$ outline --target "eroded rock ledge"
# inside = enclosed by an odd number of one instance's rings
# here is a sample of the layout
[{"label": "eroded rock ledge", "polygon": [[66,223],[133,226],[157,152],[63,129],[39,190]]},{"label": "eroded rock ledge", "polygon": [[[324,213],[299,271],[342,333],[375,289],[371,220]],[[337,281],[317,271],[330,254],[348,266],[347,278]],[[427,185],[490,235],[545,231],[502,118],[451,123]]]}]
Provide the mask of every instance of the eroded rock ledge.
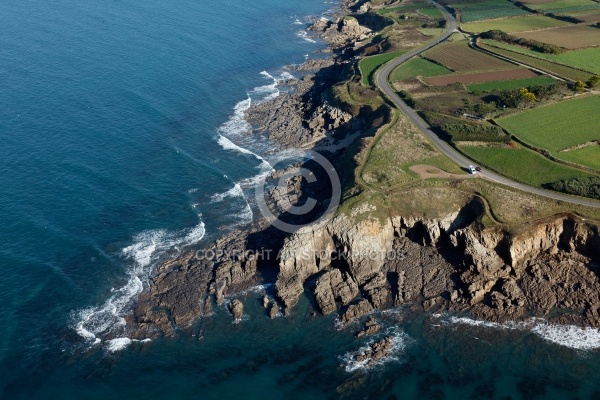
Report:
[{"label": "eroded rock ledge", "polygon": [[[471,204],[468,210],[462,210],[443,219],[427,220],[397,216],[383,222],[368,220],[355,224],[348,217],[340,216],[326,224],[303,229],[286,240],[276,285],[278,296],[288,312],[296,303],[303,292],[307,280],[318,277],[313,290],[314,299],[324,314],[339,310],[341,322],[346,323],[377,309],[408,304],[428,310],[469,310],[476,317],[494,321],[500,321],[531,316],[548,316],[551,311],[562,310],[561,317],[555,317],[557,322],[600,324],[599,307],[600,238],[597,227],[588,225],[568,215],[558,216],[554,219],[523,227],[520,232],[513,233],[500,229],[482,229],[476,219],[472,220],[475,205]],[[333,261],[328,254],[335,254]]]},{"label": "eroded rock ledge", "polygon": [[[478,223],[483,208],[475,201],[440,220],[398,216],[381,221],[366,218],[359,222],[348,216],[340,215],[324,223],[306,227],[286,238],[275,238],[263,233],[257,237],[238,235],[214,244],[213,249],[226,250],[216,260],[199,260],[191,253],[163,265],[152,281],[150,290],[143,293],[127,322],[133,338],[175,334],[178,330],[193,333],[194,323],[209,317],[213,302],[220,305],[224,300],[255,284],[274,283],[278,300],[285,313],[290,313],[301,296],[305,294],[312,298],[316,307],[323,314],[338,313],[340,322],[346,324],[375,310],[404,306],[431,312],[446,311],[469,311],[474,317],[492,321],[503,321],[538,316],[550,318],[557,323],[581,324],[600,327],[600,236],[598,229],[571,215],[562,215],[522,227],[516,233],[497,228],[485,229]],[[242,254],[245,249],[267,249],[281,259],[260,259],[226,254]],[[280,243],[272,247],[264,247],[268,243]]]}]

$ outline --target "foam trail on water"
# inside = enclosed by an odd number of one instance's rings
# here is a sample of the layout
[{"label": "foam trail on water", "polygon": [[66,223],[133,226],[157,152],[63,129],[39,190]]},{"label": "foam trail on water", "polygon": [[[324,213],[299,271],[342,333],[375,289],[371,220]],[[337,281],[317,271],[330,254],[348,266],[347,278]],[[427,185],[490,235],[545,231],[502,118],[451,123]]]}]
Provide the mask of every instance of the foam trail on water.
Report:
[{"label": "foam trail on water", "polygon": [[279,84],[283,81],[287,80],[294,79],[293,75],[286,71],[282,72],[279,76],[275,77],[266,71],[261,71],[260,75],[261,74],[264,78],[272,80],[272,83],[268,85],[259,86],[253,89],[253,90],[247,94],[252,98],[258,97],[257,103],[261,103],[267,101],[272,100],[276,98],[281,94],[278,88]]},{"label": "foam trail on water", "polygon": [[229,120],[219,127],[218,132],[228,135],[240,135],[246,133],[251,130],[251,125],[246,121],[245,116],[245,112],[251,107],[252,103],[250,96],[248,98],[236,104],[234,111],[232,115]]},{"label": "foam trail on water", "polygon": [[[134,298],[138,296],[143,290],[143,282],[151,272],[155,263],[167,250],[174,249],[178,250],[182,247],[196,243],[202,239],[206,233],[204,223],[201,222],[193,228],[172,232],[165,230],[151,230],[142,232],[134,237],[134,243],[122,249],[122,255],[127,259],[132,261],[131,267],[127,272],[127,282],[122,286],[116,289],[112,289],[112,295],[104,304],[80,310],[73,313],[73,321],[72,328],[89,343],[97,345],[101,341],[98,335],[125,326],[125,321],[123,317]],[[115,342],[115,346],[122,342]]]},{"label": "foam trail on water", "polygon": [[235,225],[248,223],[253,220],[253,213],[250,205],[245,195],[240,183],[235,183],[233,187],[229,190],[223,193],[219,193],[212,196],[211,199],[212,202],[220,202],[227,198],[242,198],[245,202],[242,208],[235,216],[240,219],[240,223]]},{"label": "foam trail on water", "polygon": [[307,32],[303,30],[302,31],[298,31],[296,34],[297,36],[310,43],[317,43],[316,40],[313,39],[309,37]]},{"label": "foam trail on water", "polygon": [[226,198],[245,197],[243,191],[241,187],[237,182],[231,189],[223,193],[216,194],[211,197],[211,201],[213,202],[217,202],[222,201]]},{"label": "foam trail on water", "polygon": [[151,339],[142,339],[144,340],[131,339],[127,337],[121,337],[123,338],[118,338],[107,341],[106,349],[110,352],[115,352],[123,350],[134,342],[146,343],[151,341]]},{"label": "foam trail on water", "polygon": [[241,220],[239,224],[245,224],[251,222],[253,219],[253,215],[254,215],[250,206],[247,200],[246,199],[246,204],[242,211],[235,215]]},{"label": "foam trail on water", "polygon": [[264,158],[253,152],[245,148],[241,147],[237,145],[227,138],[225,136],[219,135],[218,142],[224,149],[229,150],[237,151],[241,153],[251,155],[261,161],[261,168],[267,169],[271,172],[273,170],[272,166]]},{"label": "foam trail on water", "polygon": [[571,325],[565,325],[551,324],[544,320],[533,318],[520,322],[497,323],[470,319],[470,318],[449,317],[448,322],[456,324],[464,324],[477,327],[481,327],[497,329],[510,329],[529,330],[541,338],[558,345],[578,350],[591,350],[600,348],[600,330],[592,327],[582,327]]},{"label": "foam trail on water", "polygon": [[559,345],[579,350],[592,350],[600,348],[600,330],[589,327],[581,327],[570,325],[565,326],[542,323],[535,325],[532,330],[535,334],[546,340]]}]

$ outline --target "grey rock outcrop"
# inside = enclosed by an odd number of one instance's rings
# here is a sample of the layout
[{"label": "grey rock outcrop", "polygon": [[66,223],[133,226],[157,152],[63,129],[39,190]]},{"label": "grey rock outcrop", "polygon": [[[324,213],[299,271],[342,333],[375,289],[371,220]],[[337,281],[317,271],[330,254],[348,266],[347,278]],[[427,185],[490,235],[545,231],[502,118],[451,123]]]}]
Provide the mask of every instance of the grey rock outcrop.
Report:
[{"label": "grey rock outcrop", "polygon": [[334,48],[341,48],[365,39],[372,33],[371,29],[360,25],[356,18],[350,17],[343,17],[333,21],[322,18],[314,22],[308,29],[316,32]]},{"label": "grey rock outcrop", "polygon": [[236,299],[235,299],[229,304],[229,309],[232,314],[234,318],[234,320],[240,320],[243,316],[243,304],[240,300]]}]

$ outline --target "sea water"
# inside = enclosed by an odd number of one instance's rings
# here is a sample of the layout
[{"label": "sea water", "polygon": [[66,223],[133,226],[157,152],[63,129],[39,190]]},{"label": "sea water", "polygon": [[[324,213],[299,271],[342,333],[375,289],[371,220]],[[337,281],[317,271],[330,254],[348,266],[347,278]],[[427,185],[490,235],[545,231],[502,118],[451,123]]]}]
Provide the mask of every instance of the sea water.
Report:
[{"label": "sea water", "polygon": [[[271,150],[268,142],[248,135],[243,113],[251,104],[279,96],[278,82],[296,74],[283,66],[300,63],[325,46],[304,31],[309,21],[336,6],[335,2],[264,0],[249,1],[133,0],[80,1],[3,0],[0,7],[0,328],[0,398],[106,398],[118,392],[117,398],[288,399],[355,398],[596,398],[599,379],[598,331],[553,327],[536,320],[518,328],[485,324],[460,317],[412,315],[401,309],[374,315],[385,327],[377,338],[354,339],[358,324],[340,330],[333,316],[311,317],[311,303],[304,298],[290,317],[269,319],[261,304],[264,293],[273,297],[272,288],[258,288],[243,295],[247,317],[235,324],[224,307],[218,307],[196,336],[136,342],[124,336],[102,344],[97,333],[124,324],[122,316],[145,285],[145,280],[160,258],[174,254],[187,245],[209,242],[231,227],[242,227],[254,218],[247,196],[255,177],[265,166],[264,156]],[[354,359],[370,342],[382,336],[393,336],[393,353],[368,368]]]}]

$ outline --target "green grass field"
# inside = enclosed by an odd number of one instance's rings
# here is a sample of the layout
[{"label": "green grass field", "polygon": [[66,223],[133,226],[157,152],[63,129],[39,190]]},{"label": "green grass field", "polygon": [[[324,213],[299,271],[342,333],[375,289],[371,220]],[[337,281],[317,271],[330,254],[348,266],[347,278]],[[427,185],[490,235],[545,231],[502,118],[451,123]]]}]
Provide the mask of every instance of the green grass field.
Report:
[{"label": "green grass field", "polygon": [[552,73],[563,78],[577,81],[578,80],[586,81],[593,74],[576,69],[549,61],[524,54],[511,51],[487,44],[493,42],[494,45],[499,42],[489,41],[486,43],[482,43],[481,46],[485,49],[523,63]]},{"label": "green grass field", "polygon": [[[597,114],[600,109],[600,96],[596,95],[567,100],[522,112],[496,121],[502,127],[522,140],[536,147],[548,150],[553,155],[558,158],[570,157],[569,152],[559,152],[562,150],[596,140],[600,140],[600,133]],[[593,162],[586,162],[580,164],[592,167]]]},{"label": "green grass field", "polygon": [[600,172],[600,146],[596,145],[592,145],[580,149],[564,152],[559,153],[559,158],[568,161],[578,164],[583,165],[596,169]]},{"label": "green grass field", "polygon": [[387,62],[405,53],[405,51],[399,51],[397,52],[387,53],[364,58],[360,61],[359,68],[361,73],[362,79],[362,83],[368,86],[372,84],[373,75],[376,69]]},{"label": "green grass field", "polygon": [[471,92],[490,92],[496,90],[513,90],[525,87],[548,85],[557,82],[555,79],[543,76],[528,78],[508,80],[471,84],[467,85],[468,90]]},{"label": "green grass field", "polygon": [[423,58],[414,58],[401,65],[392,72],[390,79],[392,81],[399,81],[419,76],[427,77],[448,74],[453,72],[442,66]]},{"label": "green grass field", "polygon": [[509,18],[479,22],[466,23],[461,25],[462,29],[468,32],[477,33],[484,32],[490,30],[501,30],[509,33],[512,32],[516,32],[543,29],[570,25],[569,23],[544,16],[531,15],[533,16],[528,16]]},{"label": "green grass field", "polygon": [[461,10],[461,21],[466,23],[476,21],[488,19],[508,17],[513,16],[526,15],[530,14],[528,12],[515,6],[510,2],[503,0],[494,0],[492,1],[488,1],[481,3],[473,3],[457,4],[453,6]]},{"label": "green grass field", "polygon": [[555,103],[541,107],[532,109],[497,120],[498,124],[521,139],[537,147],[547,149],[554,152],[594,140],[600,140],[600,132],[598,122],[598,112],[600,108],[600,95],[590,95]]},{"label": "green grass field", "polygon": [[418,10],[419,13],[426,16],[430,18],[438,19],[439,18],[443,18],[443,15],[441,11],[435,7],[431,6],[433,7],[423,8]]},{"label": "green grass field", "polygon": [[542,10],[552,12],[552,10],[559,10],[573,8],[588,8],[586,7],[594,8],[598,6],[598,4],[592,0],[560,0],[556,1],[532,4],[527,4],[530,8],[538,10]]},{"label": "green grass field", "polygon": [[377,13],[382,14],[394,13],[399,12],[399,13],[410,12],[415,12],[420,8],[422,8],[427,4],[423,3],[419,3],[417,4],[413,4],[401,6],[385,8],[381,8],[376,10]]},{"label": "green grass field", "polygon": [[593,176],[577,169],[568,167],[551,161],[539,154],[523,147],[517,149],[485,147],[465,146],[460,149],[482,165],[496,171],[501,174],[521,182],[540,187],[541,185],[565,179],[579,178]]},{"label": "green grass field", "polygon": [[540,53],[522,47],[491,40],[482,40],[482,42],[504,49],[553,62],[558,63],[588,71],[591,73],[600,74],[600,47],[569,51],[557,55]]}]

